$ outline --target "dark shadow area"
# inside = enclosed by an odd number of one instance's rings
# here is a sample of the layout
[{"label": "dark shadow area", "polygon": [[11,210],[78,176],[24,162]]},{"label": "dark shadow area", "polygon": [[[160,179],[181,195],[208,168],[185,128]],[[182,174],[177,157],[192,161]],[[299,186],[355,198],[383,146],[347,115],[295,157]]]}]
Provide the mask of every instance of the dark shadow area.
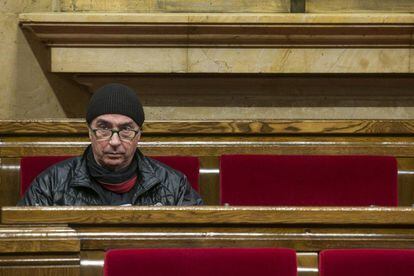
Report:
[{"label": "dark shadow area", "polygon": [[135,88],[144,104],[148,106],[178,106],[189,107],[194,106],[217,107],[405,107],[414,106],[414,75],[398,75],[394,74],[382,75],[340,75],[336,74],[320,75],[313,74],[307,75],[230,74],[136,74],[114,75],[98,74],[94,75],[88,74],[75,76],[77,81],[89,87],[91,91],[108,82],[122,82]]}]

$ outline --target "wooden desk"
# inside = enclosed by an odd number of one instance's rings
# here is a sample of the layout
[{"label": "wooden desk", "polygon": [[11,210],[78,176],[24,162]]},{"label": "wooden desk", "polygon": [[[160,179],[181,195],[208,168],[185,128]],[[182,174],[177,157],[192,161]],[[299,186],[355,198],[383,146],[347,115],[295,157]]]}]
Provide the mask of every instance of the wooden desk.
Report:
[{"label": "wooden desk", "polygon": [[414,208],[354,208],[284,207],[203,207],[1,207],[0,250],[0,274],[11,275],[64,275],[98,275],[102,271],[104,251],[110,248],[143,247],[149,248],[166,247],[289,247],[298,251],[299,275],[317,275],[317,252],[329,248],[414,248]]}]

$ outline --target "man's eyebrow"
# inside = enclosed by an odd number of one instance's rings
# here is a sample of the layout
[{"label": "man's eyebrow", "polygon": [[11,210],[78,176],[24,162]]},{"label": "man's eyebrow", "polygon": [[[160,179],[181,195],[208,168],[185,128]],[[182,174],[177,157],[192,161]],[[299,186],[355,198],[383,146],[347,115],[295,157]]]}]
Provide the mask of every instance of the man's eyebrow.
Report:
[{"label": "man's eyebrow", "polygon": [[127,127],[134,128],[134,124],[131,120],[131,122],[121,123],[123,124],[118,125],[119,128],[123,128]]},{"label": "man's eyebrow", "polygon": [[96,125],[101,125],[109,127],[126,128],[126,127],[135,128],[134,122],[133,121],[122,123],[118,125],[115,125],[109,121],[107,121],[103,119],[99,119],[96,121]]},{"label": "man's eyebrow", "polygon": [[112,125],[112,123],[103,119],[98,119],[96,123],[98,126],[98,124],[101,125],[107,125],[105,126],[109,125]]}]

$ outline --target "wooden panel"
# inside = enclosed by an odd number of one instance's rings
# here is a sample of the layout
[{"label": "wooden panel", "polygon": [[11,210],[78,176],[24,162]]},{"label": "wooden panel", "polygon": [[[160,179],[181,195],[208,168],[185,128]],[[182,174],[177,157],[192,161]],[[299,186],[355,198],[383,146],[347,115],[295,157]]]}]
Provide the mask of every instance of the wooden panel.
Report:
[{"label": "wooden panel", "polygon": [[[356,154],[389,155],[399,157],[414,157],[414,137],[362,137],[356,136],[352,137],[331,136],[246,136],[240,135],[216,137],[210,136],[181,136],[149,137],[144,135],[138,145],[146,155],[184,155],[207,156],[217,156],[234,153],[245,154],[341,154],[345,155]],[[0,156],[14,158],[29,155],[80,155],[89,143],[86,137],[82,142],[61,140],[52,138],[30,138],[17,141],[10,139],[0,143]]]},{"label": "wooden panel", "polygon": [[[14,232],[14,238],[21,241],[15,252],[28,249],[24,244],[25,239],[37,239],[40,234],[43,240],[53,240],[59,233],[53,234],[53,227],[33,232],[27,230],[33,229],[33,224],[55,223],[66,221],[80,239],[82,251],[104,251],[110,248],[120,248],[143,247],[148,248],[171,247],[284,247],[293,248],[300,252],[315,252],[329,248],[414,248],[414,211],[410,208],[282,208],[222,207],[208,208],[204,207],[170,208],[103,207],[87,208],[72,207],[60,208],[16,208],[3,208],[3,223],[19,223],[20,227],[8,225]],[[99,259],[93,254],[84,256],[86,260],[95,261]],[[100,266],[100,262],[89,262],[89,264]],[[32,224],[25,229],[24,224]]]},{"label": "wooden panel", "polygon": [[9,267],[0,267],[0,275],[5,276],[46,276],[44,275],[51,276],[63,276],[61,275],[70,276],[80,276],[80,270],[78,266],[55,266],[33,267],[23,267],[11,266]]},{"label": "wooden panel", "polygon": [[15,205],[18,199],[20,191],[20,159],[16,158],[3,158],[0,154],[0,206]]},{"label": "wooden panel", "polygon": [[396,208],[378,207],[361,208],[353,207],[232,207],[228,206],[222,207],[209,207],[205,206],[183,207],[176,206],[170,207],[145,207],[139,206],[117,207],[82,207],[74,206],[72,207],[2,207],[1,222],[5,224],[56,223],[99,224],[115,223],[120,224],[191,224],[274,224],[331,224],[335,225],[346,224],[382,225],[386,224],[401,225],[414,225],[414,209],[400,207]]},{"label": "wooden panel", "polygon": [[0,225],[0,275],[25,275],[30,276],[75,275],[79,275],[80,271],[80,240],[78,239],[74,230],[64,226],[49,225],[37,226],[30,226],[24,227],[20,226]]},{"label": "wooden panel", "polygon": [[102,250],[98,251],[84,250],[81,253],[81,275],[84,276],[90,276],[103,275],[104,257],[105,252]]},{"label": "wooden panel", "polygon": [[[172,208],[110,207],[22,208],[2,208],[2,218],[8,222],[12,213],[17,214],[21,217],[15,221],[21,225],[7,225],[0,234],[0,239],[4,239],[6,229],[12,232],[15,240],[20,240],[20,247],[16,248],[15,255],[0,255],[0,267],[19,267],[26,263],[34,266],[34,273],[45,268],[37,264],[55,264],[56,269],[71,265],[75,267],[78,261],[78,254],[58,254],[49,259],[50,254],[18,254],[19,250],[27,251],[23,241],[28,238],[35,239],[51,240],[65,232],[75,232],[81,243],[80,263],[82,275],[97,275],[102,273],[104,251],[111,248],[207,247],[285,247],[295,249],[298,253],[299,276],[317,275],[318,253],[321,249],[339,248],[414,248],[414,211],[410,208],[283,208],[217,207],[213,208],[197,207]],[[46,221],[52,223],[60,222],[66,214],[70,223],[67,227],[51,224],[47,227],[39,226]],[[25,223],[32,224],[25,227]],[[93,213],[97,218],[93,219]]]},{"label": "wooden panel", "polygon": [[22,253],[45,252],[80,252],[80,242],[73,229],[61,226],[44,226],[28,227],[8,226],[0,225],[0,252],[7,253],[13,253],[18,252]]},{"label": "wooden panel", "polygon": [[218,157],[214,156],[199,156],[200,164],[200,194],[203,198],[204,204],[209,205],[219,205],[219,193],[220,189],[219,178],[219,161]]},{"label": "wooden panel", "polygon": [[358,13],[362,12],[373,13],[375,12],[380,13],[396,13],[400,12],[405,13],[414,12],[414,4],[412,0],[364,0],[363,1],[357,0],[306,0],[306,12],[315,13]]},{"label": "wooden panel", "polygon": [[398,158],[398,169],[399,167],[398,176],[398,181],[399,193],[398,191],[399,205],[402,206],[409,206],[414,207],[414,159],[410,158]]},{"label": "wooden panel", "polygon": [[305,252],[297,252],[297,258],[298,264],[297,262],[298,268],[298,276],[315,276],[319,275],[318,264],[318,255],[317,253]]},{"label": "wooden panel", "polygon": [[137,227],[130,226],[126,227],[102,227],[96,226],[75,227],[82,239],[82,250],[106,250],[112,248],[149,248],[172,247],[280,247],[293,248],[298,251],[317,252],[324,249],[345,248],[414,248],[414,230],[399,228],[394,225],[389,225],[382,227],[367,228],[366,226],[339,226],[335,227],[329,226],[325,228],[311,226],[306,224],[301,228],[290,225],[276,225],[272,224],[260,226],[254,225],[212,225],[214,226],[198,227],[179,226],[145,227],[141,226]]},{"label": "wooden panel", "polygon": [[[54,255],[46,254],[40,254],[39,252],[35,252],[39,254],[27,254],[16,256],[10,255],[6,255],[2,254],[0,257],[0,266],[55,266],[59,265],[70,266],[79,266],[80,262],[79,254],[74,254],[70,255],[59,253],[61,254],[52,254]],[[20,250],[19,253],[23,253]],[[4,253],[3,251],[0,252]]]},{"label": "wooden panel", "polygon": [[[144,135],[174,134],[201,135],[209,134],[213,135],[224,134],[242,134],[246,135],[259,134],[276,134],[281,135],[298,134],[302,135],[309,134],[340,135],[344,134],[377,135],[401,135],[414,133],[414,120],[356,120],[351,119],[347,120],[223,120],[217,121],[213,120],[197,121],[191,120],[169,121],[146,121],[143,127]],[[58,120],[0,120],[0,134],[5,135],[1,138],[5,140],[10,136],[46,136],[50,135],[63,136],[74,135],[83,137],[87,137],[87,125],[83,119],[60,119]]]}]

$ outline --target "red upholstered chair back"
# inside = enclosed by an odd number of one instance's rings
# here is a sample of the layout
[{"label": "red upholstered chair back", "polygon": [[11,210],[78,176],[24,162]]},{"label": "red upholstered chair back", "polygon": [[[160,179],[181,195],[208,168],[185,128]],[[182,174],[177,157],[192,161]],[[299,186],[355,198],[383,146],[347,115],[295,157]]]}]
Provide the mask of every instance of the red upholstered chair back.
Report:
[{"label": "red upholstered chair back", "polygon": [[179,171],[186,175],[188,180],[193,188],[197,191],[199,191],[199,171],[200,165],[198,157],[186,156],[151,156],[151,158],[155,159],[173,168],[174,169]]},{"label": "red upholstered chair back", "polygon": [[[36,176],[49,167],[59,162],[74,156],[31,156],[29,157],[21,157],[20,167],[21,187],[20,195],[22,196]],[[199,161],[197,157],[185,156],[156,156],[151,158],[153,158],[185,174],[193,188],[198,191],[199,167]]]},{"label": "red upholstered chair back", "polygon": [[326,250],[321,252],[319,256],[319,268],[320,276],[393,276],[414,275],[414,250],[384,249],[351,249],[347,250]]},{"label": "red upholstered chair back", "polygon": [[398,202],[397,195],[397,163],[395,157],[373,156],[330,156],[244,155],[223,155],[220,160],[221,198],[221,203],[233,205],[294,206],[368,206],[372,205],[387,206],[396,206]]},{"label": "red upholstered chair back", "polygon": [[126,276],[138,275],[165,276],[191,276],[195,275],[200,276],[229,276],[233,275],[242,276],[261,275],[284,276],[297,276],[296,252],[291,249],[263,248],[166,248],[164,249],[131,249],[111,250],[106,253],[104,264],[104,276],[111,276],[119,275]]},{"label": "red upholstered chair back", "polygon": [[30,185],[33,180],[43,171],[49,167],[59,162],[74,156],[28,156],[26,157],[22,157],[20,161],[20,196],[22,196]]}]

